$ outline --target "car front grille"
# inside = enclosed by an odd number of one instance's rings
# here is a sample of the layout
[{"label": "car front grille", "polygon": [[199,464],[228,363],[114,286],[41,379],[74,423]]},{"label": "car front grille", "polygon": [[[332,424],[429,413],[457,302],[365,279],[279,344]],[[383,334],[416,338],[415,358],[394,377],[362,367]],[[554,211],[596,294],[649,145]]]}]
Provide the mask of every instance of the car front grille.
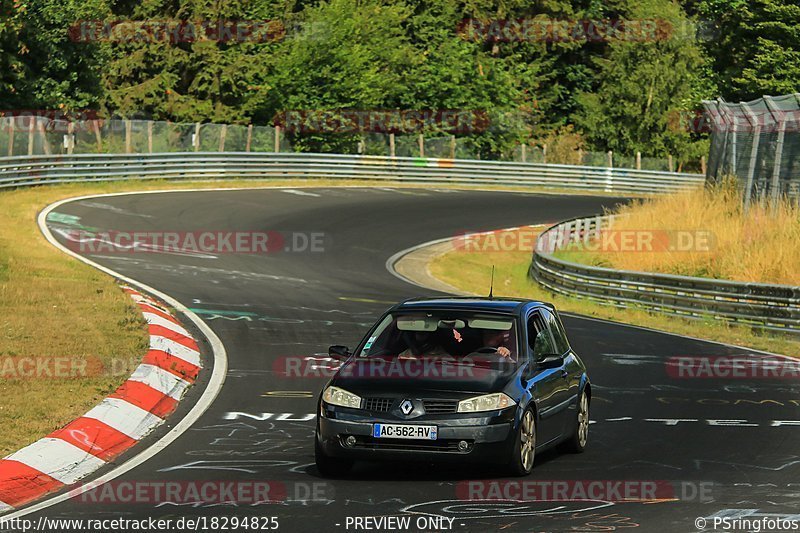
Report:
[{"label": "car front grille", "polygon": [[[459,450],[458,445],[460,441],[455,439],[437,440],[430,440],[388,439],[378,439],[370,437],[356,436],[356,442],[351,448],[363,449],[380,450],[409,451],[414,450],[426,451],[447,452],[466,453],[472,450],[474,441],[468,440],[468,448],[465,450]],[[342,440],[342,446],[347,447],[344,443]]]},{"label": "car front grille", "polygon": [[371,398],[365,398],[364,403],[364,409],[367,410],[377,412],[388,412],[391,408],[394,399],[390,398],[373,397]]},{"label": "car front grille", "polygon": [[457,412],[458,404],[458,400],[437,400],[427,399],[422,401],[426,414],[445,414]]}]

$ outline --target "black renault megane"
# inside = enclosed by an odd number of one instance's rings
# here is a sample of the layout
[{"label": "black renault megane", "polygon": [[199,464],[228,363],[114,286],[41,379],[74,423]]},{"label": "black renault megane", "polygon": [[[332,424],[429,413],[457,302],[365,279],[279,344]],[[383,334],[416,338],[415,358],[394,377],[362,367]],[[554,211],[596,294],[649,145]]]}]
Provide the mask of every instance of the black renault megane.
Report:
[{"label": "black renault megane", "polygon": [[408,300],[392,307],[375,324],[354,351],[339,345],[329,347],[329,356],[342,362],[340,368],[320,394],[315,443],[316,464],[321,474],[332,477],[346,473],[356,460],[459,460],[503,464],[511,475],[527,475],[533,468],[535,453],[559,444],[575,452],[583,451],[587,443],[591,389],[585,366],[571,348],[556,310],[551,304],[521,299],[446,298]]}]

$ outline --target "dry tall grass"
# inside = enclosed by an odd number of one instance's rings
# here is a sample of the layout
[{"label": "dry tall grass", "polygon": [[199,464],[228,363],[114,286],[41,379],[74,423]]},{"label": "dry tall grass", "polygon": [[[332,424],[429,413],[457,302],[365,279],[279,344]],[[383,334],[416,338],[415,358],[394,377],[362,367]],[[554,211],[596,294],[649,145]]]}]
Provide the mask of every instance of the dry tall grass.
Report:
[{"label": "dry tall grass", "polygon": [[[618,269],[654,272],[754,282],[800,285],[800,210],[797,205],[785,200],[775,207],[754,204],[746,213],[743,208],[740,193],[729,184],[711,190],[699,190],[635,201],[629,205],[619,207],[612,212],[621,215],[613,223],[612,231],[654,232],[656,240],[667,234],[673,242],[681,232],[688,243],[694,239],[697,246],[689,246],[687,251],[644,246],[630,251],[597,250],[572,252],[573,258],[586,262],[605,265]],[[702,240],[710,236],[705,246]]]}]

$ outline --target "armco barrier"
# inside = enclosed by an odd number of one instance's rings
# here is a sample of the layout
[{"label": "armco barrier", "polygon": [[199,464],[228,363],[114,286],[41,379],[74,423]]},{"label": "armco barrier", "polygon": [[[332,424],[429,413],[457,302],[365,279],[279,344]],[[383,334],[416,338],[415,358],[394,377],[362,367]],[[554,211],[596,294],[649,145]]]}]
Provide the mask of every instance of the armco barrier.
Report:
[{"label": "armco barrier", "polygon": [[562,222],[539,235],[528,274],[541,285],[554,292],[594,300],[621,307],[640,307],[668,314],[694,318],[709,317],[741,323],[757,327],[800,334],[800,287],[731,281],[662,274],[615,270],[575,263],[555,257],[553,252],[566,247],[569,243],[594,238],[612,217],[578,218]]},{"label": "armco barrier", "polygon": [[298,153],[205,152],[150,154],[85,154],[65,156],[40,156],[0,158],[0,188],[20,187],[52,183],[91,181],[112,181],[130,179],[299,178],[380,179],[409,182],[528,186],[626,194],[648,194],[668,192],[700,186],[705,182],[702,175],[626,169],[492,161],[462,160]]}]

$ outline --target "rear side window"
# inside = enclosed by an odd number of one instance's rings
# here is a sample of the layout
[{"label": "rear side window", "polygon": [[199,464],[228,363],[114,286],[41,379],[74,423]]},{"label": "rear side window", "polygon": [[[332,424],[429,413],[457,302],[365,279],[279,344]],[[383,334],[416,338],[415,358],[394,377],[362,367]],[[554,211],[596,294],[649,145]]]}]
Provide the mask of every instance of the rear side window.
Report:
[{"label": "rear side window", "polygon": [[548,311],[543,311],[543,313],[554,338],[556,351],[560,354],[563,354],[569,350],[569,345],[564,328],[560,321],[555,314]]}]

